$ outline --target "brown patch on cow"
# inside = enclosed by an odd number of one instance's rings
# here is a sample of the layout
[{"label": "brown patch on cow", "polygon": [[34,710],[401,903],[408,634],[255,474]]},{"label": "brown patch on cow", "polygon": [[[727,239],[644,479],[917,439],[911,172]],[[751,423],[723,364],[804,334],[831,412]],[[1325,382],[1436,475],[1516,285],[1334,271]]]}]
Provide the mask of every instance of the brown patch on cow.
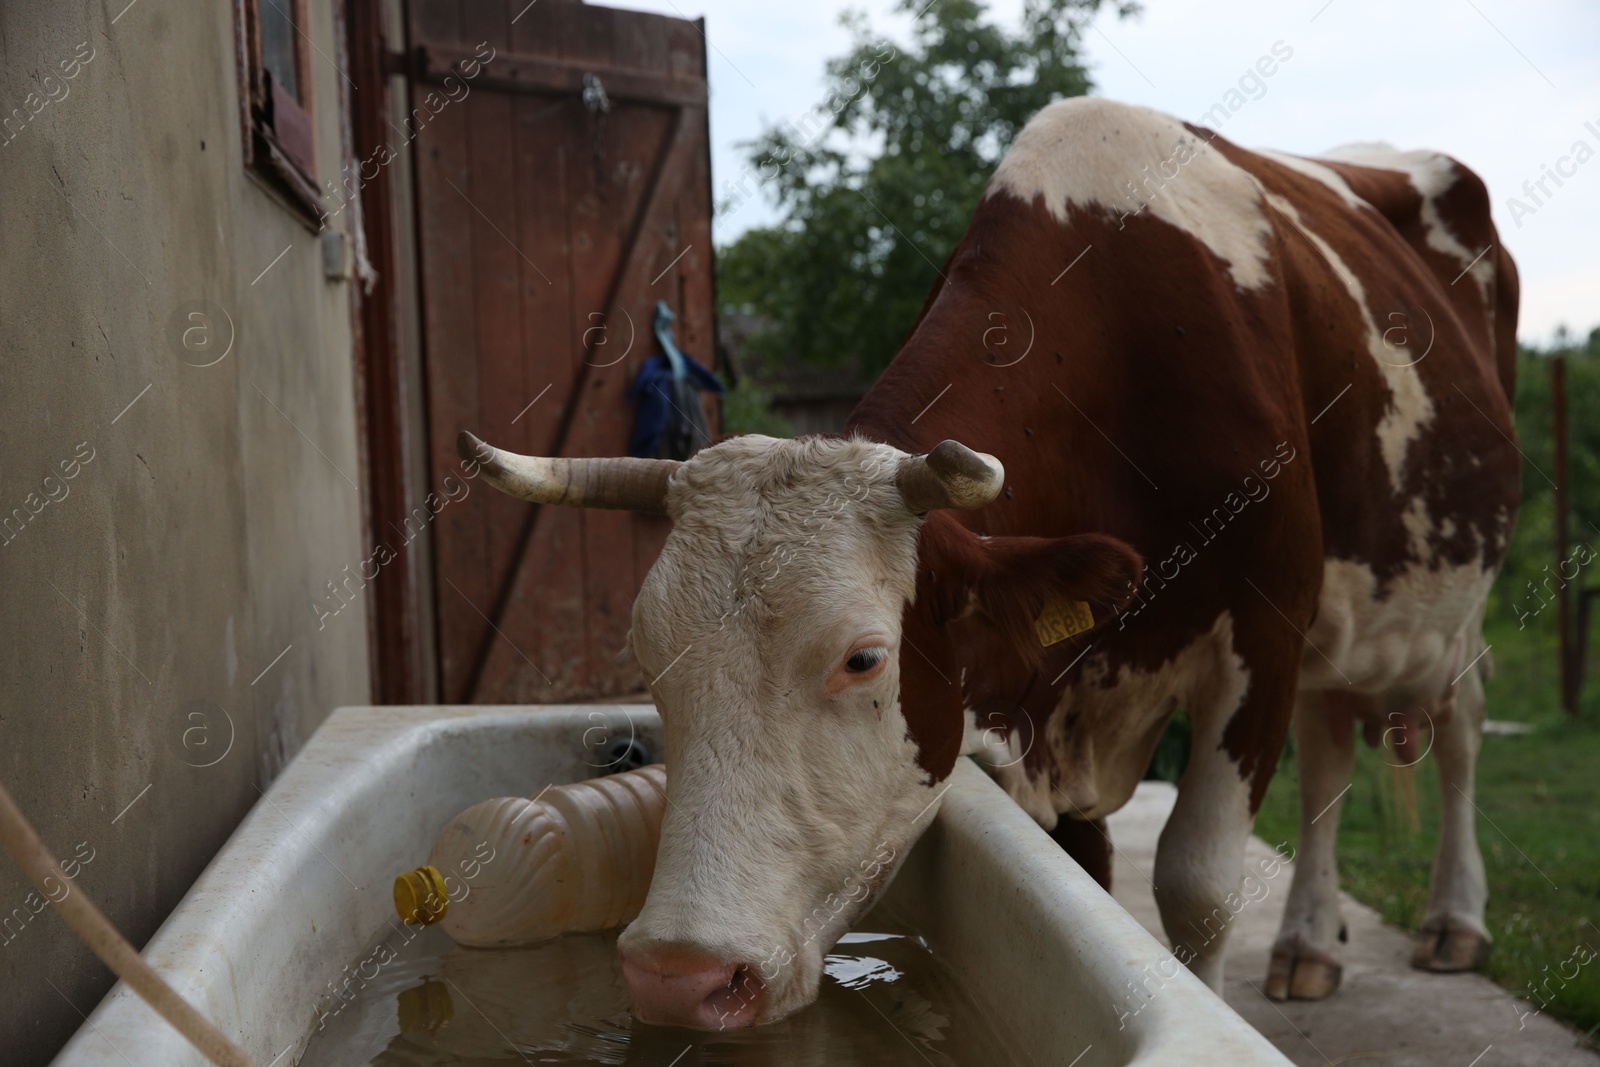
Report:
[{"label": "brown patch on cow", "polygon": [[1515,379],[1517,363],[1517,344],[1516,340],[1520,295],[1520,278],[1513,259],[1503,247],[1497,247],[1492,254],[1496,264],[1496,281],[1493,297],[1495,307],[1493,343],[1497,368],[1502,388],[1508,398],[1515,398]]},{"label": "brown patch on cow", "polygon": [[957,682],[974,661],[985,664],[983,676],[1033,681],[1048,649],[1036,637],[1035,621],[1048,603],[1064,600],[1088,602],[1100,626],[1111,620],[1137,588],[1142,563],[1129,546],[1103,535],[1082,535],[1052,538],[1005,536],[981,539],[945,512],[929,514],[919,533],[917,594],[904,619],[906,646],[901,655],[902,708],[919,751],[919,763],[937,782],[947,774],[964,740],[964,713],[971,690],[964,692]]},{"label": "brown patch on cow", "polygon": [[[1288,735],[1299,677],[1299,664],[1303,642],[1299,634],[1268,604],[1267,614],[1259,611],[1235,617],[1234,642],[1250,673],[1246,695],[1224,729],[1221,745],[1236,764],[1241,779],[1250,782],[1249,809],[1252,816],[1259,810],[1278,764],[1285,739]],[[1320,582],[1310,582],[1282,610],[1303,617],[1309,614]]]},{"label": "brown patch on cow", "polygon": [[942,625],[973,617],[981,620],[980,630],[998,637],[996,652],[1008,652],[1035,666],[1045,650],[1035,633],[1035,622],[1048,605],[1062,601],[1088,602],[1098,624],[1102,624],[1128,603],[1138,587],[1142,564],[1137,552],[1125,544],[1105,535],[1083,534],[1060,537],[1010,536],[979,537],[946,514],[933,512],[924,523],[919,535],[919,570],[927,574],[924,595],[930,598],[934,621]]},{"label": "brown patch on cow", "polygon": [[964,705],[958,664],[947,631],[934,620],[930,597],[924,597],[925,583],[919,573],[917,601],[907,605],[902,620],[902,648],[900,654],[900,707],[907,724],[907,733],[917,747],[917,763],[935,784],[947,778],[960,754],[964,739]]}]

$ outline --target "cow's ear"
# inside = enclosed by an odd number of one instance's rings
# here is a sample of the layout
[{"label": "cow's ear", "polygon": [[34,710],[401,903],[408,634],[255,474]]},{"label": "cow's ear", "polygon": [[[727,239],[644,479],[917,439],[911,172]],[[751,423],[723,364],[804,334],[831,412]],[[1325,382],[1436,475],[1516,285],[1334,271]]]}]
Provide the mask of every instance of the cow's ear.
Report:
[{"label": "cow's ear", "polygon": [[933,618],[940,624],[969,619],[980,620],[997,629],[1011,647],[1028,657],[1048,645],[1104,622],[1131,599],[1141,578],[1142,562],[1137,552],[1116,538],[1093,534],[1048,538],[1021,536],[979,537],[945,516],[932,515],[923,527],[919,547],[918,597],[929,596]]}]

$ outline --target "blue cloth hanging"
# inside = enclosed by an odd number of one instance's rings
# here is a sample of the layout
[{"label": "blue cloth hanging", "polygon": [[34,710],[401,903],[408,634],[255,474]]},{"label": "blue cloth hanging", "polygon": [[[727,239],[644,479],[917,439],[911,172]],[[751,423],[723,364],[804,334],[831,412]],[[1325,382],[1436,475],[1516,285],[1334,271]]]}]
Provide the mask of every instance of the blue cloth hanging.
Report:
[{"label": "blue cloth hanging", "polygon": [[635,425],[629,444],[629,455],[644,458],[686,459],[710,440],[698,394],[703,391],[722,394],[725,388],[715,374],[677,347],[671,325],[675,318],[665,301],[657,301],[653,330],[662,350],[646,360],[628,390],[628,397],[636,406]]}]

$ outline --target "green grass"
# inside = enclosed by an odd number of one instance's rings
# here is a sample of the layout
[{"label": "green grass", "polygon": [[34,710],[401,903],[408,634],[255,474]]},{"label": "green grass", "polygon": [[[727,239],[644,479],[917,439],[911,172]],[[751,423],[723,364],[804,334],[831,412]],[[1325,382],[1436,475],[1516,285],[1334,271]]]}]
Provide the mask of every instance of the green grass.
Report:
[{"label": "green grass", "polygon": [[[1593,1035],[1600,1026],[1600,959],[1584,962],[1600,949],[1600,674],[1592,654],[1582,714],[1572,721],[1559,710],[1553,628],[1545,618],[1520,631],[1513,621],[1491,620],[1487,632],[1497,673],[1487,685],[1488,717],[1533,723],[1529,736],[1486,736],[1478,765],[1478,837],[1485,861],[1490,895],[1486,919],[1494,942],[1486,973],[1501,985]],[[1398,927],[1414,931],[1423,919],[1439,822],[1438,770],[1431,755],[1411,770],[1392,769],[1393,756],[1361,746],[1341,818],[1338,850],[1342,887]],[[1287,753],[1258,817],[1257,833],[1268,840],[1298,842],[1298,787],[1294,759]]]}]

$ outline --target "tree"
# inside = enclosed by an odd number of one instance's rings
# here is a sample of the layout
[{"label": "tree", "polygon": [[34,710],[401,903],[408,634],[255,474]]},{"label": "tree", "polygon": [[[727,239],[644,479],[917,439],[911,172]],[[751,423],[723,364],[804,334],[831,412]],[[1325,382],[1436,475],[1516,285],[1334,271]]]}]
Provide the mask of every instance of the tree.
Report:
[{"label": "tree", "polygon": [[[1491,607],[1491,616],[1515,621],[1521,608],[1536,603],[1526,584],[1538,584],[1561,564],[1554,554],[1554,458],[1550,356],[1560,352],[1567,357],[1567,394],[1569,437],[1569,534],[1572,545],[1600,546],[1600,424],[1590,414],[1600,408],[1600,330],[1598,326],[1580,341],[1561,330],[1553,343],[1543,349],[1519,346],[1515,415],[1516,433],[1523,459],[1521,503],[1515,530]],[[1584,566],[1574,583],[1579,589],[1595,585],[1593,574],[1600,563]]]},{"label": "tree", "polygon": [[[1092,85],[1081,60],[1081,33],[1106,0],[1025,0],[1020,28],[1012,33],[991,20],[984,0],[901,0],[900,10],[913,15],[909,45],[872,38],[861,14],[845,17],[854,39],[850,53],[827,62],[828,97],[800,122],[769,130],[746,146],[752,167],[784,215],[776,226],[750,230],[718,254],[719,296],[723,303],[759,315],[771,327],[750,339],[748,355],[767,365],[795,359],[825,367],[854,359],[870,374],[887,364],[915,318],[939,270],[961,235],[994,167],[1026,121],[1051,100],[1088,93]],[[1119,15],[1132,14],[1135,4],[1120,3]]]}]

